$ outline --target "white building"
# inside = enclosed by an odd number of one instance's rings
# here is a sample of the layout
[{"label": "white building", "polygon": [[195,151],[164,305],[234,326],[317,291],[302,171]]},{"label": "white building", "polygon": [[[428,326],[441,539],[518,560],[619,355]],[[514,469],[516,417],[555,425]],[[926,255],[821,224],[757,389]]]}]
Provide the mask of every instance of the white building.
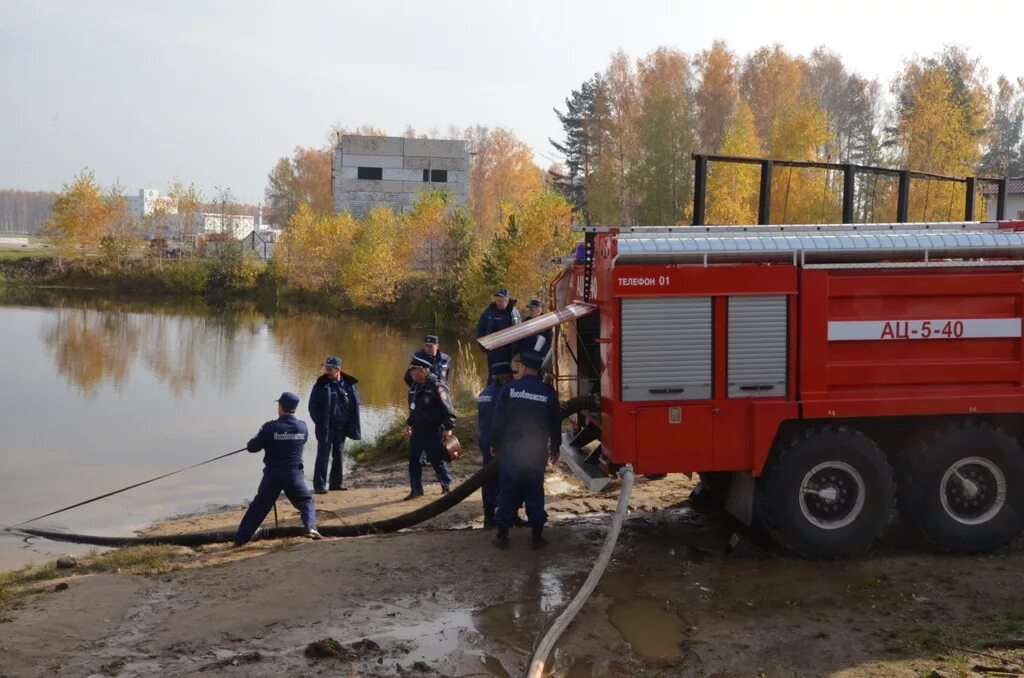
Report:
[{"label": "white building", "polygon": [[387,205],[398,211],[410,209],[419,193],[428,190],[443,190],[449,192],[457,204],[466,205],[468,200],[468,180],[469,158],[465,141],[457,140],[410,139],[399,137],[379,137],[343,135],[335,150],[333,168],[333,182],[335,209],[338,214],[345,211],[361,216],[377,205]]},{"label": "white building", "polygon": [[[1014,220],[1024,220],[1024,177],[1007,179],[1007,191],[1004,218]],[[986,184],[985,189],[987,208],[987,218],[995,221],[996,215],[997,201],[994,188],[990,184]]]},{"label": "white building", "polygon": [[234,239],[239,240],[251,234],[255,229],[255,218],[251,215],[235,215],[205,212],[201,212],[194,215],[194,226],[191,232],[197,235],[224,234],[230,235]]},{"label": "white building", "polygon": [[161,196],[158,189],[144,188],[138,191],[138,195],[131,195],[125,196],[129,216],[141,218],[152,215],[159,207],[166,214],[177,214],[177,206],[170,196]]}]

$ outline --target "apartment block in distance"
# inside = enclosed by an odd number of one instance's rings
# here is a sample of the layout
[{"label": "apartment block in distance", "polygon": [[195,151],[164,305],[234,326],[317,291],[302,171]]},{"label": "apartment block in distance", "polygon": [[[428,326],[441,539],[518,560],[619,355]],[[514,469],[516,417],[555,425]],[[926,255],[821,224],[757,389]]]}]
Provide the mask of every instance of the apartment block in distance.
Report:
[{"label": "apartment block in distance", "polygon": [[434,189],[447,191],[458,204],[466,205],[468,198],[468,178],[469,158],[465,142],[460,140],[413,139],[397,137],[382,137],[343,135],[335,150],[333,176],[335,211],[339,213],[348,211],[360,217],[377,205],[387,205],[398,211],[410,209],[421,191]]}]

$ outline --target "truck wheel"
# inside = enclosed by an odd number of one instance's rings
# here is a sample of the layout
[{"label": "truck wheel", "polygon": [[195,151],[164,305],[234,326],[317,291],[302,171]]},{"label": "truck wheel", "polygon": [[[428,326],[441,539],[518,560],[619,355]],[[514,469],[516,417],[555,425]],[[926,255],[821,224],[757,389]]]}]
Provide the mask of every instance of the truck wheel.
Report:
[{"label": "truck wheel", "polygon": [[901,515],[918,529],[927,541],[944,551],[958,553],[973,553],[993,550],[1008,542],[1021,530],[1024,472],[1024,452],[1012,436],[1002,430],[983,423],[963,422],[951,426],[921,441],[903,456],[898,493]]},{"label": "truck wheel", "polygon": [[874,442],[860,432],[843,426],[805,430],[775,450],[772,462],[760,480],[759,501],[764,527],[779,544],[803,557],[820,558],[852,556],[866,551],[883,533],[891,516],[895,491],[892,471],[884,455]]}]

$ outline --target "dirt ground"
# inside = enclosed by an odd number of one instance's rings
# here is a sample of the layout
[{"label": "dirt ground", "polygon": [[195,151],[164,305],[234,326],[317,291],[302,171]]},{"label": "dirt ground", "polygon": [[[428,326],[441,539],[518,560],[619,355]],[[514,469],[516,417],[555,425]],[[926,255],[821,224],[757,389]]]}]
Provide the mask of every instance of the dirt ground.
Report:
[{"label": "dirt ground", "polygon": [[[62,592],[47,581],[45,591],[18,598],[0,609],[0,676],[185,675],[268,676],[523,676],[535,642],[583,582],[600,547],[619,490],[590,494],[564,473],[553,469],[547,481],[550,545],[543,551],[529,550],[527,530],[513,530],[511,551],[500,552],[489,543],[493,533],[482,529],[479,495],[415,529],[388,535],[318,541],[256,542],[239,550],[221,546],[179,551],[177,571],[160,575],[105,574],[69,577]],[[1017,545],[989,556],[953,557],[932,553],[897,522],[871,558],[814,563],[785,556],[713,509],[694,510],[685,499],[695,483],[681,475],[659,480],[639,479],[609,573],[554,651],[548,666],[554,676],[898,676],[1017,675],[1024,672],[1024,551]],[[316,496],[320,524],[383,518],[408,511],[403,465],[353,473],[349,491]],[[157,526],[160,533],[235,527],[243,508],[234,506],[213,514],[180,518]],[[278,506],[282,523],[297,523],[297,513],[284,501]],[[434,482],[421,502],[431,500],[440,489]],[[464,478],[476,469],[465,463],[456,471]]]}]

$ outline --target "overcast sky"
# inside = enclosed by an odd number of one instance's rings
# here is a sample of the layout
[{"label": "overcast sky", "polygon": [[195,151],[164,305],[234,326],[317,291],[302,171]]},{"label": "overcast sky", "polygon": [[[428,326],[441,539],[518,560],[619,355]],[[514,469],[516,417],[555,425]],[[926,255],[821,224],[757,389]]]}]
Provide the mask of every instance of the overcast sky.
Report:
[{"label": "overcast sky", "polygon": [[860,0],[852,2],[645,1],[617,2],[591,0],[362,2],[194,1],[153,2],[0,0],[0,188],[56,190],[86,165],[105,183],[118,180],[130,191],[144,186],[164,189],[173,178],[193,181],[208,195],[223,186],[245,201],[259,202],[271,165],[297,145],[324,145],[330,124],[371,124],[399,136],[407,123],[422,131],[477,124],[508,127],[534,147],[544,166],[554,155],[546,139],[561,132],[552,111],[579,83],[607,65],[609,54],[620,47],[635,58],[662,44],[695,53],[721,38],[742,55],[772,41],[803,55],[822,44],[841,55],[848,66],[887,85],[905,58],[957,43],[982,59],[992,75],[1024,76],[1024,49],[1019,38],[1024,21],[1024,2],[927,2]]}]

